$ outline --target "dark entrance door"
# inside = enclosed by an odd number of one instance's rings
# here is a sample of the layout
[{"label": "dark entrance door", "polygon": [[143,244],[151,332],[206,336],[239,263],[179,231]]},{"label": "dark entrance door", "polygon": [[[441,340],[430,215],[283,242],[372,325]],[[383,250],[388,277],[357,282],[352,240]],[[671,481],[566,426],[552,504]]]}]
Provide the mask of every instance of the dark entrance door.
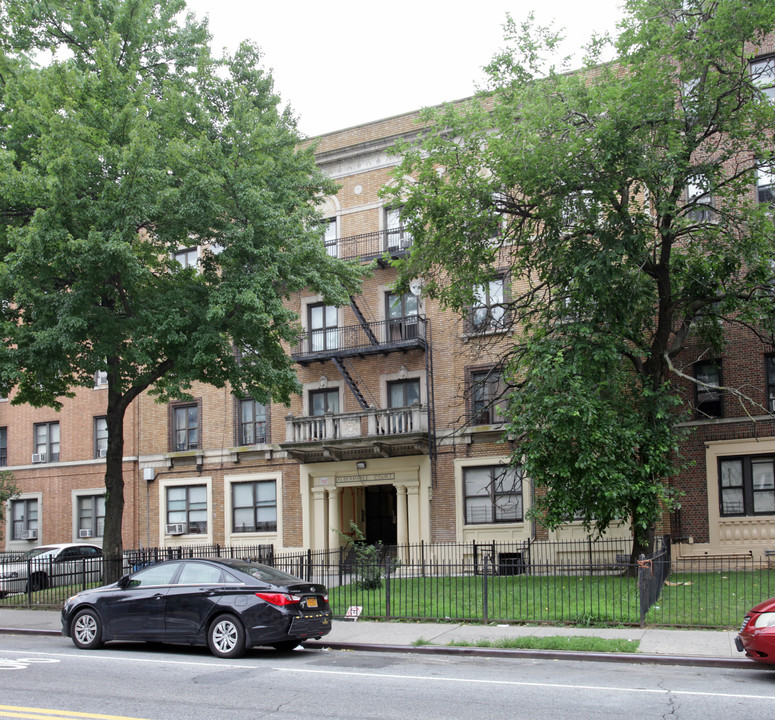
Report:
[{"label": "dark entrance door", "polygon": [[396,516],[396,488],[391,485],[379,485],[365,488],[366,534],[366,541],[371,544],[381,541],[383,545],[395,545],[397,541]]}]

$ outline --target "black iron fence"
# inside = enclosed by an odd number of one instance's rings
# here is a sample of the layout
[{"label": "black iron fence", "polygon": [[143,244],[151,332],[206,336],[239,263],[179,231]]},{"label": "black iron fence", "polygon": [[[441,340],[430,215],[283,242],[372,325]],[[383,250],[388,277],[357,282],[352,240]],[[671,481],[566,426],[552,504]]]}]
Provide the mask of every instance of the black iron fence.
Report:
[{"label": "black iron fence", "polygon": [[[738,627],[746,610],[775,594],[775,568],[769,558],[757,559],[749,555],[706,555],[691,558],[672,557],[669,542],[662,543],[652,557],[641,557],[635,565],[630,565],[631,540],[589,540],[568,542],[453,543],[388,546],[367,553],[355,546],[333,550],[277,553],[271,545],[237,546],[204,545],[130,550],[125,553],[126,572],[163,560],[190,557],[235,557],[255,559],[305,579],[327,585],[334,616],[343,617],[355,607],[363,618],[474,622],[657,625],[696,627]],[[15,558],[0,558],[0,606],[59,607],[70,594],[102,582],[102,559],[80,560],[71,566],[40,565]]]}]

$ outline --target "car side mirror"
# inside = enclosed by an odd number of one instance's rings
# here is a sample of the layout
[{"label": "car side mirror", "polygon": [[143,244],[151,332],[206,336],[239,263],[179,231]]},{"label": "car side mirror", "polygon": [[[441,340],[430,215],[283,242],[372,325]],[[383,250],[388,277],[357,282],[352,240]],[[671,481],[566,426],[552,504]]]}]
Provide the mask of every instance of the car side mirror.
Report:
[{"label": "car side mirror", "polygon": [[124,575],[118,580],[117,584],[119,588],[124,589],[128,586],[130,578],[130,576],[128,575]]}]

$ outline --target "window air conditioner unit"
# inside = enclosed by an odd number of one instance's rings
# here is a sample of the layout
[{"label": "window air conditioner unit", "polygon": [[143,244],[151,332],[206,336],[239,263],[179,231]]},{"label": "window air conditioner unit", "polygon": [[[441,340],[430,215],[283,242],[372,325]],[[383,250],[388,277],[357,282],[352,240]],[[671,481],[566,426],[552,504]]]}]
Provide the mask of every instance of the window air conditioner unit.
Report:
[{"label": "window air conditioner unit", "polygon": [[106,457],[107,449],[105,448],[98,448],[98,457],[101,458]]},{"label": "window air conditioner unit", "polygon": [[79,538],[91,538],[92,534],[91,530],[87,529],[80,529],[79,532]]},{"label": "window air conditioner unit", "polygon": [[166,535],[179,535],[184,534],[185,530],[185,523],[176,523],[172,524],[166,524]]},{"label": "window air conditioner unit", "polygon": [[32,456],[32,463],[44,463],[47,461],[47,457],[46,453],[33,453]]},{"label": "window air conditioner unit", "polygon": [[29,530],[25,532],[22,534],[23,539],[30,540],[36,540],[37,538],[37,530]]}]

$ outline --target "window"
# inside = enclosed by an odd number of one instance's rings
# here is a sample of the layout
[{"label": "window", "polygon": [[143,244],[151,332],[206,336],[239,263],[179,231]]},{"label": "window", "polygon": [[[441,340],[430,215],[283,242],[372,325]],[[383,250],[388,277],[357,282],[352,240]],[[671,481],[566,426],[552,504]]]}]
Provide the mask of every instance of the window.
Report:
[{"label": "window", "polygon": [[775,355],[767,355],[765,359],[766,389],[767,394],[766,405],[768,411],[775,412]]},{"label": "window", "polygon": [[420,395],[420,382],[419,379],[403,380],[388,383],[388,402],[390,408],[400,408],[409,407],[415,404],[419,404],[421,400]]},{"label": "window", "polygon": [[60,430],[58,421],[48,423],[39,423],[34,425],[34,452],[32,462],[54,462],[59,460],[60,448]]},{"label": "window", "polygon": [[0,427],[0,466],[7,466],[7,427]]},{"label": "window", "polygon": [[506,315],[504,302],[505,298],[506,282],[505,277],[499,277],[474,288],[474,302],[470,315],[468,332],[479,333],[503,329],[505,325]]},{"label": "window", "polygon": [[714,219],[713,206],[713,200],[710,190],[710,185],[706,177],[702,175],[693,175],[688,180],[686,190],[686,201],[689,208],[687,212],[687,217],[694,223],[703,223],[710,222]]},{"label": "window", "polygon": [[22,499],[12,501],[10,511],[12,528],[11,535],[11,540],[26,540],[38,538],[38,503],[37,499]]},{"label": "window", "polygon": [[771,101],[775,101],[775,56],[756,60],[751,63],[751,75],[753,82]]},{"label": "window", "polygon": [[771,456],[743,456],[743,457],[719,458],[720,506],[721,516],[740,516],[764,514],[775,514],[775,458]]},{"label": "window", "polygon": [[694,368],[695,377],[699,383],[695,385],[695,410],[697,418],[716,418],[723,417],[723,405],[720,387],[722,378],[720,359],[695,363]]},{"label": "window", "polygon": [[386,296],[386,313],[388,320],[388,341],[395,341],[418,338],[419,306],[419,300],[417,296],[410,293],[398,294],[389,292]]},{"label": "window", "polygon": [[277,513],[276,482],[271,480],[251,482],[237,483],[232,485],[233,527],[233,532],[273,532],[277,530]]},{"label": "window", "polygon": [[308,312],[308,323],[310,346],[310,352],[319,352],[338,348],[338,311],[337,307],[320,304],[310,305]]},{"label": "window", "polygon": [[[330,389],[310,391],[309,396],[309,407],[310,415],[315,416],[323,416],[329,413],[334,414],[339,414],[339,389]],[[328,437],[331,433],[328,433],[325,420],[322,419],[313,423],[312,433],[314,438],[321,439]],[[338,424],[334,422],[332,432],[335,436]]]},{"label": "window", "polygon": [[102,537],[104,533],[105,507],[105,495],[91,495],[77,497],[78,538],[91,538]]},{"label": "window", "polygon": [[171,563],[159,564],[143,569],[132,575],[132,578],[127,587],[160,586],[171,584],[173,578],[179,570],[182,562],[173,562]]},{"label": "window", "polygon": [[174,405],[170,407],[172,426],[171,451],[186,451],[200,448],[199,426],[200,420],[199,404],[185,404],[181,405]]},{"label": "window", "polygon": [[94,420],[94,457],[97,458],[105,457],[107,453],[108,437],[107,421],[105,417],[96,417]]},{"label": "window", "polygon": [[173,259],[179,263],[183,268],[196,267],[198,259],[198,252],[196,247],[192,247],[179,250],[173,254]]},{"label": "window", "polygon": [[338,257],[338,235],[337,218],[329,218],[323,221],[324,227],[324,244],[328,255],[334,257]]},{"label": "window", "polygon": [[95,374],[95,387],[100,387],[108,385],[108,380],[107,371],[103,370],[98,370]]},{"label": "window", "polygon": [[470,371],[469,380],[469,391],[470,425],[489,425],[503,422],[500,405],[504,391],[500,370],[494,367]]},{"label": "window", "polygon": [[267,442],[267,416],[266,407],[251,398],[239,400],[239,434],[238,445],[246,445],[261,444]]},{"label": "window", "polygon": [[464,468],[464,488],[465,524],[484,524],[523,521],[522,484],[522,468],[504,465]]},{"label": "window", "polygon": [[401,215],[401,208],[385,208],[385,222],[386,244],[389,251],[407,250],[412,244],[412,237],[408,229],[404,228],[403,221]]},{"label": "window", "polygon": [[207,534],[207,489],[205,485],[196,485],[194,486],[175,486],[166,488],[167,510],[167,524],[182,524],[185,532],[191,534]]},{"label": "window", "polygon": [[775,204],[775,163],[770,163],[756,168],[757,201],[761,204],[767,204],[771,205]]}]

